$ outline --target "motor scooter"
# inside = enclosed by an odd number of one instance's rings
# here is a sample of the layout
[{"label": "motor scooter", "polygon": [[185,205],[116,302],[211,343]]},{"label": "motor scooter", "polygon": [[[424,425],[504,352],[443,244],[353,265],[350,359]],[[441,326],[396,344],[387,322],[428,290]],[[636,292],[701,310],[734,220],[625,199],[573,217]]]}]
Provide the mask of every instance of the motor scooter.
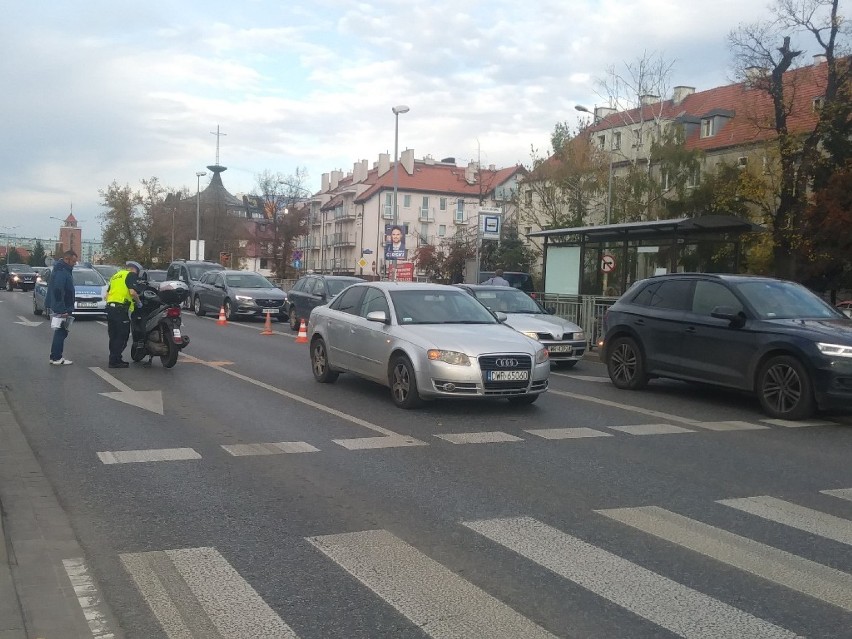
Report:
[{"label": "motor scooter", "polygon": [[159,356],[164,368],[171,368],[176,364],[179,352],[189,344],[190,338],[181,331],[181,303],[189,297],[189,289],[185,283],[178,281],[162,282],[158,290],[146,284],[140,295],[142,306],[131,320],[132,343],[130,356],[135,363],[149,357],[145,365],[150,365],[154,356]]}]

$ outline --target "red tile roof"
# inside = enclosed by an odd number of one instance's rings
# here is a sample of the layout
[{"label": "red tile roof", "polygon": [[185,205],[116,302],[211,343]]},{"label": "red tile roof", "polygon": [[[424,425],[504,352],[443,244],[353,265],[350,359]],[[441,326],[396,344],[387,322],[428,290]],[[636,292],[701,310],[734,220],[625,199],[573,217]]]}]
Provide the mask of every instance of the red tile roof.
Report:
[{"label": "red tile roof", "polygon": [[[763,89],[750,86],[746,83],[737,83],[691,94],[677,105],[671,100],[626,111],[612,114],[586,129],[586,133],[593,135],[597,132],[626,125],[630,122],[648,121],[658,116],[667,121],[686,117],[695,121],[719,111],[733,112],[733,116],[718,129],[715,135],[700,138],[700,129],[690,132],[686,140],[686,147],[708,151],[762,141],[775,137],[773,126],[773,106],[771,96]],[[823,95],[827,77],[827,63],[822,63],[789,71],[784,76],[785,99],[792,102],[792,108],[788,117],[788,130],[792,133],[802,133],[812,130],[819,119],[813,107],[813,100]]]}]

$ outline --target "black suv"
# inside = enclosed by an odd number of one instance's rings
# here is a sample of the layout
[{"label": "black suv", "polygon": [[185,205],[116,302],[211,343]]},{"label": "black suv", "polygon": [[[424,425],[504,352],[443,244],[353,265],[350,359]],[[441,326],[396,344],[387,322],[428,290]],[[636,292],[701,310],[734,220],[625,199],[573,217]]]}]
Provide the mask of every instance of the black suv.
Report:
[{"label": "black suv", "polygon": [[191,302],[194,298],[198,281],[203,273],[214,270],[225,270],[221,264],[209,261],[177,260],[171,263],[168,268],[165,279],[167,281],[183,281],[189,288],[189,295],[183,305],[186,308],[190,308]]},{"label": "black suv", "polygon": [[4,286],[10,292],[17,288],[23,291],[29,291],[34,289],[38,274],[30,265],[18,264],[12,264],[0,266],[0,286]]},{"label": "black suv", "polygon": [[364,281],[360,278],[349,276],[337,276],[314,274],[310,274],[299,279],[287,293],[287,302],[290,328],[294,331],[298,330],[302,319],[307,321],[314,307],[324,305],[329,302],[346,287]]},{"label": "black suv", "polygon": [[703,274],[669,274],[636,282],[608,311],[604,320],[605,343],[602,354],[612,383],[620,389],[642,389],[652,377],[663,377],[712,384],[756,393],[764,412],[774,418],[797,420],[807,418],[815,409],[852,408],[852,321],[799,284],[765,277]]}]

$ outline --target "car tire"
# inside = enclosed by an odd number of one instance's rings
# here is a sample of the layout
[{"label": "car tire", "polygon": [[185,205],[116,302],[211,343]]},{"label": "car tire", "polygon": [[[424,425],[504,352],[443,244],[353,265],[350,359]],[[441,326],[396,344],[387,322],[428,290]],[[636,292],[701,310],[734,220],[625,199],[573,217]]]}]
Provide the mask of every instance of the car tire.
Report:
[{"label": "car tire", "polygon": [[193,304],[193,309],[195,314],[199,317],[203,317],[206,315],[206,311],[202,308],[199,295],[194,297]]},{"label": "car tire", "polygon": [[815,407],[813,388],[810,376],[803,364],[793,356],[780,355],[771,358],[764,363],[759,372],[756,387],[759,401],[765,413],[772,418],[795,421],[807,418],[813,414]]},{"label": "car tire", "polygon": [[43,309],[38,308],[34,297],[33,302],[33,314],[37,316],[41,316],[43,313]]},{"label": "car tire", "polygon": [[227,321],[235,321],[235,316],[232,304],[230,300],[226,299],[223,304],[224,312]]},{"label": "car tire", "polygon": [[407,409],[416,408],[422,404],[417,385],[416,377],[412,363],[406,356],[398,355],[392,360],[389,373],[389,382],[392,398],[395,405],[400,408]]},{"label": "car tire", "polygon": [[288,319],[289,324],[291,331],[295,332],[299,330],[300,324],[299,326],[299,321],[295,313],[295,309],[291,307]]},{"label": "car tire", "polygon": [[631,390],[639,390],[647,386],[648,378],[645,368],[643,355],[636,341],[630,337],[621,337],[615,339],[607,348],[606,364],[608,373],[613,385],[620,389]]},{"label": "car tire", "polygon": [[7,281],[7,283],[6,287],[8,292],[13,292],[14,287],[11,281]]},{"label": "car tire", "polygon": [[311,343],[311,348],[310,352],[312,372],[316,381],[320,383],[333,383],[337,380],[339,373],[331,368],[329,362],[327,349],[324,340],[320,337],[316,337]]},{"label": "car tire", "polygon": [[532,404],[538,400],[540,393],[538,394],[527,395],[511,397],[507,398],[510,404],[521,405],[527,405]]}]

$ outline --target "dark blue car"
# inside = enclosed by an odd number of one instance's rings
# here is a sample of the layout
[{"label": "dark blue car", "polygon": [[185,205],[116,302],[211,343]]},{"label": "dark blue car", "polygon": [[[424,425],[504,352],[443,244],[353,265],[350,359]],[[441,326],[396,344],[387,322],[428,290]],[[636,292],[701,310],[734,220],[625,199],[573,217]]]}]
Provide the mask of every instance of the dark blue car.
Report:
[{"label": "dark blue car", "polygon": [[765,413],[776,419],[799,420],[810,416],[815,409],[852,408],[852,321],[799,284],[765,277],[704,274],[669,274],[638,281],[609,310],[604,321],[605,340],[603,354],[612,383],[618,388],[636,390],[644,387],[650,378],[661,377],[712,384],[756,393]]}]

